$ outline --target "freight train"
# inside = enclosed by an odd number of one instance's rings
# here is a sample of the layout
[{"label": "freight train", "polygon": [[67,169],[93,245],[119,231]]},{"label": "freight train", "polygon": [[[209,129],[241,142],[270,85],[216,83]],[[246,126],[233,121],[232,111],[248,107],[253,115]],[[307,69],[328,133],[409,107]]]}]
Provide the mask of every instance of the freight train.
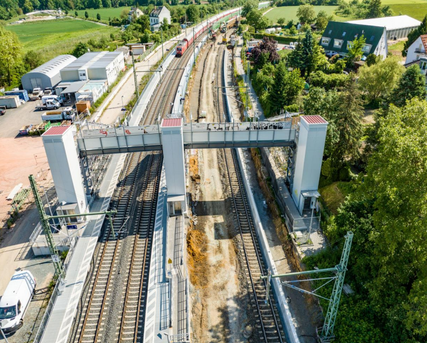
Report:
[{"label": "freight train", "polygon": [[197,39],[200,35],[208,29],[212,27],[215,23],[224,19],[225,18],[229,17],[228,20],[238,16],[239,12],[241,8],[237,8],[230,10],[226,11],[212,17],[204,21],[200,24],[195,27],[193,32],[191,32],[184,37],[178,45],[176,49],[176,57],[181,57],[189,46],[193,43],[193,40]]}]

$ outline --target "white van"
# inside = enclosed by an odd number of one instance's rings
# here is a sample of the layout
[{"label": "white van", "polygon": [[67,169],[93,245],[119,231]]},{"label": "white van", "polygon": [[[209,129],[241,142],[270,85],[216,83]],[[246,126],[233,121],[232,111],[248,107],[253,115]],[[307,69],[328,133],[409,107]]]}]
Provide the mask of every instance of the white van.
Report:
[{"label": "white van", "polygon": [[52,95],[46,95],[42,96],[42,104],[45,105],[46,105],[46,101],[50,100],[54,100],[58,102],[62,105],[63,101],[62,97],[61,97],[57,95]]},{"label": "white van", "polygon": [[21,271],[15,272],[4,293],[0,300],[0,326],[5,334],[10,334],[22,327],[25,313],[35,292],[36,285],[36,281],[30,271],[23,270]]}]

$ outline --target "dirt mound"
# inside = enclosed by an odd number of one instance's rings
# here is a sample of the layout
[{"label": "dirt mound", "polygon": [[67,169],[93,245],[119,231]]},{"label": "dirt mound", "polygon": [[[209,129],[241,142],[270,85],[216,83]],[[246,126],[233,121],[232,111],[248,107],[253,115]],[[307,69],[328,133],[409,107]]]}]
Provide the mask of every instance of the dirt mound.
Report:
[{"label": "dirt mound", "polygon": [[202,230],[193,229],[187,233],[187,239],[188,265],[190,273],[190,280],[192,284],[198,288],[203,288],[207,286],[208,282],[208,268],[206,268],[207,262],[207,239],[206,235]]}]

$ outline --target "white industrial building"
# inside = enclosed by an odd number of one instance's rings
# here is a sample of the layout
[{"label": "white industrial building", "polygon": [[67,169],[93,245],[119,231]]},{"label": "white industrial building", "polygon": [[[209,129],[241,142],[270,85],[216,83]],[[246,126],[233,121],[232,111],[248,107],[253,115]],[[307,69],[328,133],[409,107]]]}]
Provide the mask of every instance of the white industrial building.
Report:
[{"label": "white industrial building", "polygon": [[36,68],[22,76],[21,81],[23,88],[31,93],[34,88],[40,87],[39,88],[45,89],[48,87],[53,87],[61,81],[61,77],[60,73],[61,69],[67,66],[71,63],[77,59],[71,55],[59,55],[51,60]]},{"label": "white industrial building", "polygon": [[99,80],[107,80],[109,87],[116,80],[120,72],[125,69],[123,52],[119,51],[109,52],[104,51],[102,52],[90,52],[85,54],[64,68],[60,72],[62,81],[76,81]]},{"label": "white industrial building", "polygon": [[169,25],[171,23],[171,19],[170,12],[165,6],[161,6],[154,9],[153,9],[149,16],[150,18],[150,27],[152,31],[156,31],[160,29],[160,27],[164,21],[165,17],[166,18]]},{"label": "white industrial building", "polygon": [[401,16],[396,16],[376,18],[359,20],[348,21],[348,23],[358,24],[363,25],[381,27],[385,27],[387,34],[387,40],[395,40],[399,39],[406,38],[411,31],[419,26],[421,22],[409,16],[405,15],[399,15]]}]

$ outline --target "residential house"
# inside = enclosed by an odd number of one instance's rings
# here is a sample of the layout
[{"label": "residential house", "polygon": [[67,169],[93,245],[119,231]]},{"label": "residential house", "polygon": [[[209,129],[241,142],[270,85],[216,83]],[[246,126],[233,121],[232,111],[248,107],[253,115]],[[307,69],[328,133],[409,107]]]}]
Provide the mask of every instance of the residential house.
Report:
[{"label": "residential house", "polygon": [[426,57],[427,43],[427,35],[422,35],[416,39],[410,46],[408,49],[405,64],[406,65],[418,60],[422,57]]},{"label": "residential house", "polygon": [[128,17],[128,21],[131,22],[135,19],[143,15],[143,11],[136,7],[132,7],[130,11],[129,12]]},{"label": "residential house", "polygon": [[385,27],[380,27],[364,25],[330,21],[325,30],[320,41],[320,45],[324,48],[326,54],[330,56],[337,53],[345,57],[352,45],[353,40],[364,36],[366,40],[363,50],[363,54],[366,58],[369,54],[374,54],[383,58],[386,58],[388,53],[387,44],[387,36]]},{"label": "residential house", "polygon": [[150,27],[151,31],[158,31],[164,21],[165,17],[170,25],[171,21],[170,11],[165,6],[162,6],[154,8],[150,14]]}]

